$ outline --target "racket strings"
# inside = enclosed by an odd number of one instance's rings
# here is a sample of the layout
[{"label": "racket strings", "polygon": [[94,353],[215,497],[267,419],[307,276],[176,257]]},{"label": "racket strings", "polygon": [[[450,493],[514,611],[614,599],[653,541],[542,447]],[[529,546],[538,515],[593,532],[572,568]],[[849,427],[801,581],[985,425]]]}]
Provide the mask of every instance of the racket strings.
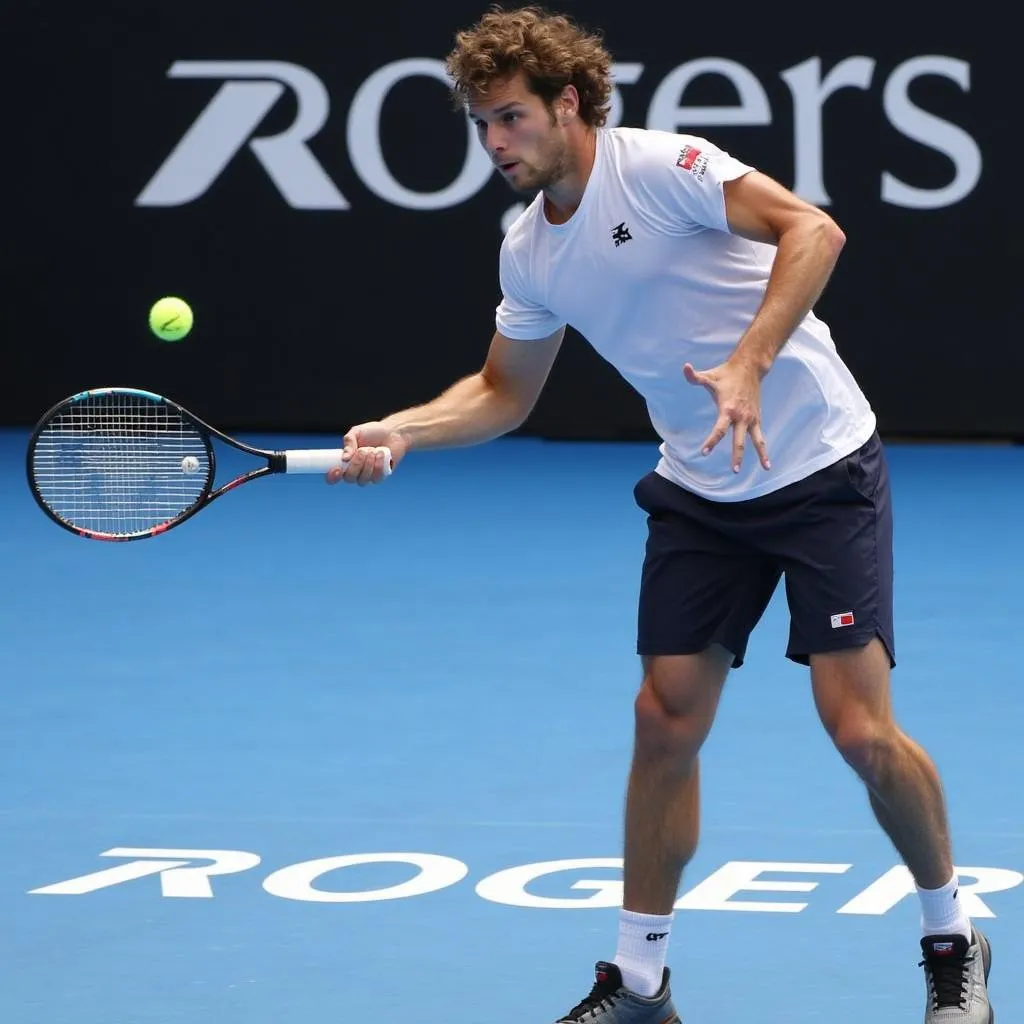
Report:
[{"label": "racket strings", "polygon": [[203,497],[210,472],[210,458],[202,435],[175,408],[143,396],[127,394],[93,395],[70,404],[43,429],[36,441],[33,456],[33,475],[42,498],[60,520],[92,532],[125,535],[144,532],[178,517]]}]

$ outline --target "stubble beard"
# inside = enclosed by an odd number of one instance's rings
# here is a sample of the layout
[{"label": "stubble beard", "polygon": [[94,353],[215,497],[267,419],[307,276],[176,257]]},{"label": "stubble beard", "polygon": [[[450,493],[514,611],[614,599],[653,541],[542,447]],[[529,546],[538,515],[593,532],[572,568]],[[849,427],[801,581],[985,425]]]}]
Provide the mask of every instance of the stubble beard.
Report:
[{"label": "stubble beard", "polygon": [[570,168],[567,145],[556,142],[551,146],[550,151],[542,154],[542,162],[540,166],[523,164],[529,172],[528,178],[522,184],[509,183],[513,191],[522,196],[530,196],[558,184],[569,172]]}]

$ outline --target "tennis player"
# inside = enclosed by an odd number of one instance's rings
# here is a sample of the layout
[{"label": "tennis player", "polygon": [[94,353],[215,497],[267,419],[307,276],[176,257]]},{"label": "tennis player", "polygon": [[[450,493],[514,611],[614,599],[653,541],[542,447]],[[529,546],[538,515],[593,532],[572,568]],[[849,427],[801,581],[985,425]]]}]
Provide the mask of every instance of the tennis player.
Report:
[{"label": "tennis player", "polygon": [[636,484],[635,497],[649,524],[638,609],[638,645],[643,677],[635,703],[635,740],[625,808],[624,891],[615,956],[597,964],[594,987],[559,1021],[595,1024],[668,1024],[677,1020],[666,962],[682,871],[697,847],[699,824],[699,757],[729,671],[742,665],[749,637],[784,574],[790,617],[787,657],[809,668],[811,690],[821,721],[839,753],[864,783],[873,812],[916,881],[921,907],[927,1024],[990,1024],[990,943],[968,918],[958,892],[941,781],[931,759],[894,721],[889,682],[894,662],[892,520],[889,478],[874,413],[814,309],[846,240],[832,218],[703,137],[605,125],[611,88],[609,56],[599,38],[562,16],[530,8],[491,12],[458,36],[446,63],[455,89],[496,169],[514,190],[533,198],[502,241],[499,264],[502,294],[493,339],[483,367],[426,404],[351,428],[343,442],[350,462],[328,479],[364,485],[382,480],[382,446],[390,446],[394,466],[411,450],[482,443],[520,426],[541,393],[567,325],[572,325],[644,397],[661,443],[658,464]]}]

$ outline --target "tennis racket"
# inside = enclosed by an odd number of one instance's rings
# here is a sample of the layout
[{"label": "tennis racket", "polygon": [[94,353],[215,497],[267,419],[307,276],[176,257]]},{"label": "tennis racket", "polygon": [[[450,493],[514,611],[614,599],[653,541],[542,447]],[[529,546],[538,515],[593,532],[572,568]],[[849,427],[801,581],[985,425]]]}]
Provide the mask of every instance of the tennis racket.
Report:
[{"label": "tennis racket", "polygon": [[[181,524],[222,495],[250,481],[273,473],[322,473],[344,464],[341,449],[262,450],[248,445],[212,427],[170,399],[140,389],[111,387],[86,390],[68,397],[48,410],[33,430],[27,450],[27,479],[37,503],[53,521],[81,537],[109,541],[127,541],[153,537]],[[263,462],[215,488],[216,464],[214,438]],[[390,450],[384,449],[385,476],[391,473]]]}]

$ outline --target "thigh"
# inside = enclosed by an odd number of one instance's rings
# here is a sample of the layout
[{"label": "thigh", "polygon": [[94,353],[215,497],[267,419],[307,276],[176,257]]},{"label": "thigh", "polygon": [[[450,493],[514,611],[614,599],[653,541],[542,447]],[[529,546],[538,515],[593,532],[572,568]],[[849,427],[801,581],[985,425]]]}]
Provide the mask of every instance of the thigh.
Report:
[{"label": "thigh", "polygon": [[883,447],[876,437],[855,453],[809,479],[799,515],[795,515],[781,551],[792,623],[787,656],[800,663],[808,665],[811,655],[862,647],[878,636],[887,650],[891,666],[895,660],[893,617],[893,522],[889,480]]},{"label": "thigh", "polygon": [[696,654],[716,643],[733,654],[733,668],[742,665],[750,633],[763,614],[782,573],[776,561],[748,545],[715,529],[700,500],[653,472],[639,482],[634,493],[639,506],[648,513],[648,533],[639,594],[637,650],[643,656]]}]

